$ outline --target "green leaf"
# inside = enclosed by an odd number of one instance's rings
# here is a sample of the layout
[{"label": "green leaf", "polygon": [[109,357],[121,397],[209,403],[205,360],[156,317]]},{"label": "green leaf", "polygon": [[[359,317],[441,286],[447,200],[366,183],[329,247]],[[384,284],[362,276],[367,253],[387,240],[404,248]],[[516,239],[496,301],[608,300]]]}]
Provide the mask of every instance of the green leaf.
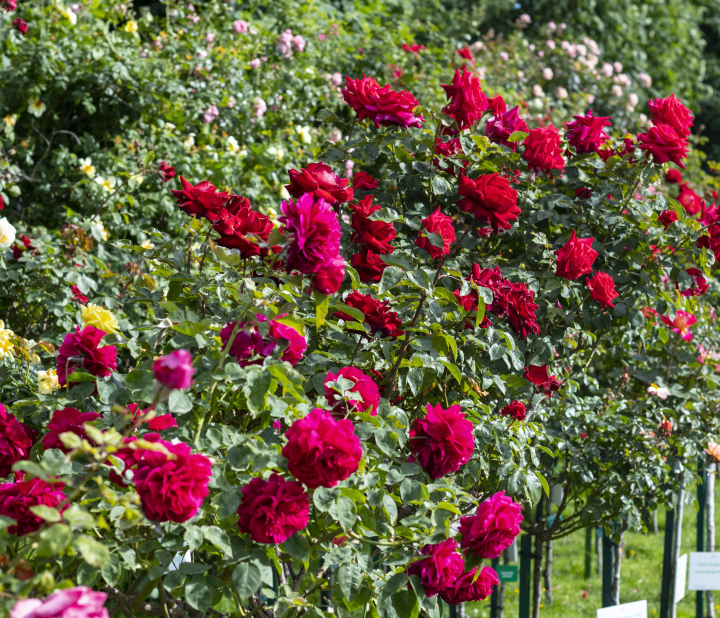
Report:
[{"label": "green leaf", "polygon": [[85,372],[75,371],[71,375],[67,377],[67,381],[76,383],[83,382],[94,382],[96,379],[96,377],[92,375]]},{"label": "green leaf", "polygon": [[255,414],[259,414],[263,412],[266,406],[267,400],[267,395],[272,382],[272,373],[262,370],[250,372],[247,376],[246,384],[243,388],[243,393],[246,397],[248,408]]},{"label": "green leaf", "polygon": [[294,384],[285,372],[286,370],[284,366],[279,364],[268,365],[267,369],[282,385],[289,394],[299,401],[304,401],[305,399],[304,395],[297,390]]},{"label": "green leaf", "polygon": [[349,497],[341,496],[337,502],[337,517],[340,524],[345,532],[350,531],[357,520],[357,512],[355,504]]},{"label": "green leaf", "polygon": [[412,588],[408,589],[407,588],[394,593],[392,602],[398,618],[418,618],[420,607],[419,600],[415,592]]},{"label": "green leaf", "polygon": [[180,390],[172,390],[169,397],[168,404],[168,408],[169,412],[181,414],[192,410],[192,403],[188,395],[184,392]]},{"label": "green leaf", "polygon": [[527,138],[528,134],[522,131],[514,131],[506,140],[510,143],[516,143],[522,141]]},{"label": "green leaf", "polygon": [[101,569],[109,558],[109,552],[106,546],[88,535],[81,535],[75,539],[74,544],[75,548],[80,552],[83,558],[87,563],[96,568]]},{"label": "green leaf", "polygon": [[309,548],[309,543],[305,537],[300,533],[298,532],[294,534],[282,544],[283,549],[292,557],[297,560],[304,562],[308,560],[310,547]]},{"label": "green leaf", "polygon": [[499,343],[497,343],[492,345],[489,352],[490,359],[494,361],[504,357],[506,348]]},{"label": "green leaf", "polygon": [[479,328],[481,323],[484,319],[486,311],[486,303],[480,294],[478,297],[478,303],[476,319],[476,328]]},{"label": "green leaf", "polygon": [[395,524],[397,517],[397,507],[395,502],[391,496],[385,493],[382,500],[384,509],[390,521],[390,523]]},{"label": "green leaf", "polygon": [[462,384],[462,375],[459,371],[456,366],[451,363],[447,361],[441,361],[442,363],[448,370],[458,383]]},{"label": "green leaf", "polygon": [[103,566],[101,570],[101,574],[106,583],[111,586],[115,586],[119,581],[122,574],[122,566],[119,558],[115,555],[111,554],[107,562]]},{"label": "green leaf", "polygon": [[329,296],[318,292],[314,290],[313,295],[315,303],[316,315],[316,328],[320,328],[325,322],[325,318],[328,312],[329,306]]},{"label": "green leaf", "polygon": [[222,530],[218,527],[214,526],[202,526],[201,529],[204,538],[217,547],[227,555],[232,555],[232,549],[229,536]]},{"label": "green leaf", "polygon": [[432,186],[433,190],[436,195],[442,195],[446,193],[450,190],[450,186],[448,182],[441,176],[438,175],[432,178]]},{"label": "green leaf", "polygon": [[381,296],[396,287],[405,276],[405,274],[403,270],[395,266],[389,266],[383,271],[378,290],[378,294]]},{"label": "green leaf", "polygon": [[185,531],[183,538],[185,542],[189,546],[189,550],[193,551],[202,545],[204,538],[202,531],[199,527],[192,525],[188,525]]},{"label": "green leaf", "polygon": [[276,317],[275,321],[283,324],[292,328],[305,337],[306,331],[304,322],[301,318],[294,314],[283,315],[285,316]]},{"label": "green leaf", "polygon": [[39,556],[44,557],[50,557],[59,555],[72,541],[72,533],[69,527],[64,524],[56,524],[42,531],[38,538],[38,547],[37,551]]},{"label": "green leaf", "polygon": [[550,497],[549,496],[550,492],[549,484],[545,478],[539,471],[535,470],[534,472],[540,481],[545,492],[546,496]]},{"label": "green leaf", "polygon": [[352,601],[359,593],[362,587],[363,579],[363,573],[360,567],[353,563],[346,563],[339,566],[338,575],[339,585],[343,594],[348,601]]},{"label": "green leaf", "polygon": [[61,520],[61,516],[58,510],[54,508],[44,505],[34,505],[36,506],[31,506],[29,510],[35,515],[46,521],[53,523],[59,522]]},{"label": "green leaf", "polygon": [[381,591],[381,597],[390,597],[394,595],[399,591],[406,587],[409,582],[407,572],[402,572],[394,575],[386,582]]},{"label": "green leaf", "polygon": [[262,585],[262,581],[260,569],[256,565],[251,562],[242,562],[237,565],[232,574],[232,581],[236,592],[241,599],[247,599],[260,589]]},{"label": "green leaf", "polygon": [[213,596],[211,588],[202,581],[196,581],[188,584],[185,588],[184,598],[190,606],[199,611],[206,612],[211,606]]},{"label": "green leaf", "polygon": [[330,312],[341,312],[345,314],[358,321],[363,322],[365,318],[364,313],[358,309],[341,303],[335,304],[330,307]]}]

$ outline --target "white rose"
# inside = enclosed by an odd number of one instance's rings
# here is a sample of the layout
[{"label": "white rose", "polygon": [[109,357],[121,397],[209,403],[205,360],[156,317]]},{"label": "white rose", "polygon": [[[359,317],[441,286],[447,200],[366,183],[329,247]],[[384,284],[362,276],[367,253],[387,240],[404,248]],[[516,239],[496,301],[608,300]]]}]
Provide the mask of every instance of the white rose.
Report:
[{"label": "white rose", "polygon": [[14,243],[16,235],[16,230],[8,221],[6,217],[3,217],[0,221],[0,248],[6,249],[10,247]]}]

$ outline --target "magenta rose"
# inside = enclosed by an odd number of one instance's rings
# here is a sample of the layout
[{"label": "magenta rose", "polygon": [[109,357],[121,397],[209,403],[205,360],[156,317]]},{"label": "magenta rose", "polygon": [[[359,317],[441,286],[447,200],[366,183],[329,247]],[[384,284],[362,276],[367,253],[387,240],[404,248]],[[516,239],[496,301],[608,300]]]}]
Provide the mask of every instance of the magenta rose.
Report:
[{"label": "magenta rose", "polygon": [[680,138],[687,138],[691,132],[690,130],[693,125],[693,118],[690,112],[672,93],[670,97],[663,99],[656,98],[648,103],[651,113],[651,120],[654,125],[665,124],[671,126]]},{"label": "magenta rose", "polygon": [[[116,464],[109,459],[105,462],[114,467],[109,472],[109,477],[111,481],[122,487],[127,487],[126,479],[124,475],[126,471],[130,470],[134,471],[138,462],[142,459],[147,450],[140,448],[134,448],[130,446],[125,446],[112,453],[113,457],[122,461],[124,466],[122,472],[119,468],[115,469]],[[161,435],[158,433],[150,432],[142,435],[142,439],[149,442],[156,442],[161,441]],[[123,444],[128,445],[138,440],[137,436],[132,435],[123,439]],[[132,406],[128,406],[129,411]]]},{"label": "magenta rose", "polygon": [[8,533],[20,536],[34,532],[40,528],[44,520],[31,512],[30,508],[41,505],[55,508],[67,498],[63,492],[64,482],[47,482],[38,478],[34,478],[27,481],[22,481],[0,484],[0,514],[14,519],[17,523],[8,528]]},{"label": "magenta rose", "polygon": [[525,406],[521,401],[514,400],[509,404],[502,408],[501,412],[500,412],[502,416],[509,416],[515,420],[521,421],[525,419],[526,415],[526,410]]},{"label": "magenta rose", "polygon": [[25,424],[19,421],[13,414],[9,413],[4,405],[0,404],[0,477],[6,477],[11,473],[13,465],[19,461],[27,459],[38,433]]},{"label": "magenta rose", "polygon": [[[415,244],[429,253],[432,258],[439,258],[449,253],[451,244],[456,240],[455,230],[452,224],[452,218],[441,213],[439,206],[429,217],[422,219],[422,226],[423,230],[416,239]],[[438,235],[442,246],[433,245],[427,235],[428,232]]]},{"label": "magenta rose", "polygon": [[297,479],[311,489],[322,487],[331,488],[357,471],[363,453],[359,438],[355,435],[353,423],[348,419],[337,420],[328,412],[315,408],[305,417],[295,421],[285,433],[288,440],[281,453],[288,459],[288,471]]},{"label": "magenta rose", "polygon": [[154,361],[153,366],[154,375],[157,381],[163,385],[171,389],[176,389],[185,390],[190,388],[193,382],[192,380],[195,370],[192,364],[192,355],[186,350],[180,349],[174,351],[169,354]]},{"label": "magenta rose", "polygon": [[460,208],[481,220],[488,220],[496,233],[501,229],[509,229],[521,213],[521,209],[517,205],[517,191],[510,186],[510,180],[498,173],[483,174],[475,179],[470,179],[462,173],[459,178],[458,194],[464,197],[457,202]]},{"label": "magenta rose", "polygon": [[[325,380],[325,395],[333,409],[333,412],[344,416],[347,412],[348,408],[357,412],[364,412],[369,411],[370,416],[376,416],[380,399],[380,395],[378,387],[374,380],[359,369],[354,367],[344,367],[335,374],[329,371]],[[347,400],[343,400],[338,390],[329,386],[329,382],[336,382],[341,378],[355,383],[348,391],[355,394],[358,398]]]},{"label": "magenta rose", "polygon": [[560,136],[554,125],[550,125],[531,130],[523,142],[524,147],[523,157],[527,163],[529,168],[538,172],[543,171],[549,171],[556,169],[560,171],[564,170],[565,162],[562,156],[562,150]]},{"label": "magenta rose", "polygon": [[200,454],[191,454],[190,446],[182,442],[175,444],[162,440],[158,440],[175,458],[170,458],[162,452],[146,450],[137,464],[134,476],[134,481],[143,511],[148,519],[155,521],[170,521],[181,523],[193,517],[202,505],[204,498],[208,496],[208,485],[211,475],[211,464],[208,458]]},{"label": "magenta rose", "polygon": [[[240,366],[247,366],[251,364],[262,364],[264,358],[270,356],[278,343],[282,341],[287,341],[287,345],[282,354],[282,359],[296,365],[304,354],[307,346],[305,338],[293,328],[280,323],[275,320],[270,320],[270,327],[267,339],[263,338],[255,325],[243,322],[235,334],[229,353],[236,358]],[[227,347],[237,322],[230,322],[223,327],[220,334],[223,348]],[[261,322],[269,321],[267,317],[259,314],[256,319]],[[253,360],[249,360],[256,356],[260,357]]]},{"label": "magenta rose", "polygon": [[464,561],[462,556],[459,552],[457,542],[452,538],[433,545],[426,545],[421,549],[421,554],[428,557],[411,564],[407,570],[409,575],[418,575],[425,590],[426,596],[431,597],[453,585],[464,572]]},{"label": "magenta rose", "polygon": [[594,262],[599,253],[592,248],[593,238],[580,239],[576,238],[576,233],[574,230],[571,236],[562,248],[555,251],[557,257],[557,261],[555,275],[561,277],[571,280],[575,280],[581,276],[590,273]]},{"label": "magenta rose", "polygon": [[578,154],[597,152],[600,146],[609,139],[609,135],[605,133],[604,128],[610,126],[609,117],[601,117],[593,116],[592,109],[584,116],[578,115],[574,116],[575,121],[568,123],[566,136],[569,144],[575,148]]},{"label": "magenta rose", "polygon": [[452,605],[456,605],[466,602],[476,602],[484,600],[491,595],[494,586],[499,585],[499,579],[497,574],[493,568],[489,567],[483,567],[477,576],[477,567],[468,572],[465,572],[451,585],[439,592],[439,597],[444,601]]},{"label": "magenta rose", "polygon": [[71,450],[64,446],[60,438],[60,434],[68,432],[76,434],[83,439],[87,439],[87,434],[83,425],[101,418],[100,414],[96,412],[81,412],[74,408],[65,408],[61,410],[55,410],[48,426],[48,433],[43,436],[42,441],[44,450],[53,449],[59,449],[66,453]]},{"label": "magenta rose", "polygon": [[321,198],[333,205],[347,202],[353,199],[353,188],[348,186],[349,180],[341,178],[332,172],[329,166],[320,161],[319,163],[309,163],[305,169],[298,170],[292,169],[288,170],[291,182],[285,187],[292,197],[298,198],[307,193],[312,194],[316,200]]},{"label": "magenta rose", "polygon": [[33,598],[22,599],[18,601],[10,612],[10,618],[109,618],[109,614],[104,605],[108,595],[103,592],[97,592],[85,586],[78,586],[70,588],[61,589],[54,592],[44,600]]},{"label": "magenta rose", "polygon": [[502,491],[495,494],[480,504],[475,514],[471,516],[460,518],[460,532],[462,536],[461,547],[482,559],[491,559],[499,557],[503,550],[510,546],[515,538],[520,534],[520,524],[523,520],[522,506],[515,502]]},{"label": "magenta rose", "polygon": [[602,306],[611,308],[615,306],[612,301],[619,295],[616,291],[614,281],[612,277],[606,273],[599,271],[592,277],[588,279],[586,284],[590,291],[590,296]]},{"label": "magenta rose", "polygon": [[434,406],[427,404],[426,415],[423,419],[415,419],[409,434],[413,454],[409,461],[417,461],[434,480],[457,470],[469,461],[475,446],[472,423],[466,419],[459,405],[453,405],[443,411],[441,404]]},{"label": "magenta rose", "polygon": [[509,142],[508,139],[514,132],[529,132],[528,126],[525,122],[519,115],[519,107],[517,106],[509,110],[495,115],[487,121],[485,131],[486,135],[491,142],[503,145],[508,147],[515,151],[518,144]]},{"label": "magenta rose", "polygon": [[[702,273],[702,271],[696,268],[689,268],[685,271],[693,280],[694,285],[684,290],[680,291],[681,296],[687,297],[704,295],[709,290],[709,285]],[[678,284],[676,281],[676,289],[680,289]]]},{"label": "magenta rose", "polygon": [[17,1],[15,0],[0,0],[0,4],[6,11],[11,12],[17,9]]},{"label": "magenta rose", "polygon": [[26,35],[28,30],[28,25],[22,18],[17,18],[12,21],[12,26],[20,32],[21,34]]},{"label": "magenta rose", "polygon": [[443,112],[454,118],[458,124],[460,130],[470,129],[483,114],[488,107],[488,99],[481,87],[481,80],[467,72],[463,66],[462,73],[456,69],[451,85],[440,85],[444,89],[449,102]]},{"label": "magenta rose", "polygon": [[249,535],[254,542],[270,544],[282,543],[295,533],[304,529],[309,521],[309,503],[307,495],[301,484],[295,481],[288,481],[274,472],[268,480],[254,478],[242,488],[243,499],[237,511],[239,517],[238,526],[242,532]]},{"label": "magenta rose", "polygon": [[116,368],[117,350],[115,346],[100,346],[100,341],[106,336],[105,332],[92,326],[86,326],[82,331],[78,325],[75,333],[67,333],[58,351],[57,362],[57,373],[59,384],[65,385],[68,376],[77,370],[82,370],[98,377],[108,377]]}]

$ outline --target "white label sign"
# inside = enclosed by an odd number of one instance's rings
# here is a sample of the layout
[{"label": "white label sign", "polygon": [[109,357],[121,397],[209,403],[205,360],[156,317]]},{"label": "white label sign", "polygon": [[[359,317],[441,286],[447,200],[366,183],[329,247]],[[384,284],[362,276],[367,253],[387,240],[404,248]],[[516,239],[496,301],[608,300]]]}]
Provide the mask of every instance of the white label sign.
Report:
[{"label": "white label sign", "polygon": [[689,574],[688,589],[697,591],[710,590],[720,590],[720,552],[694,552],[689,554]]},{"label": "white label sign", "polygon": [[685,597],[688,565],[688,554],[684,554],[678,558],[676,569],[675,594],[674,598],[675,604]]},{"label": "white label sign", "polygon": [[597,618],[647,618],[647,600],[641,601],[603,608],[597,610]]}]

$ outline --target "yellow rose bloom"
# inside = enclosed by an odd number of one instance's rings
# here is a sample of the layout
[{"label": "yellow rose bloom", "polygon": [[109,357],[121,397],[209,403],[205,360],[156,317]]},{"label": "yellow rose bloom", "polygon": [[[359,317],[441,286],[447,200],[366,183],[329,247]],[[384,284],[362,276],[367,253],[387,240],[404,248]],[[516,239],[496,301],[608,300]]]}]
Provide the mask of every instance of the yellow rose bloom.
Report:
[{"label": "yellow rose bloom", "polygon": [[88,305],[81,309],[82,318],[86,326],[93,326],[107,333],[117,333],[118,323],[117,318],[107,309],[89,302]]},{"label": "yellow rose bloom", "polygon": [[60,387],[56,371],[57,370],[52,369],[38,372],[38,385],[40,394],[51,394]]},{"label": "yellow rose bloom", "polygon": [[14,345],[12,341],[14,334],[11,330],[4,329],[4,322],[0,319],[0,359],[4,358],[7,356],[14,357],[13,353]]}]

